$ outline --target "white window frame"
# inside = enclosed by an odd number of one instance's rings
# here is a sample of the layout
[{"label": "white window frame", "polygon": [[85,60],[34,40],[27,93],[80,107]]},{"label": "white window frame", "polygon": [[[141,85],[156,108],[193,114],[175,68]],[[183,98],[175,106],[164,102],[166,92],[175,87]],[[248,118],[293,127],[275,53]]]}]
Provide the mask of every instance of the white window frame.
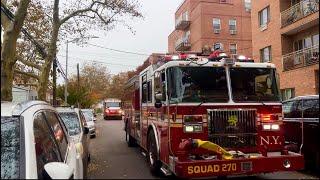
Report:
[{"label": "white window frame", "polygon": [[[221,19],[219,18],[213,18],[213,29],[215,30],[221,30]],[[219,22],[219,29],[216,29],[215,26],[216,25],[217,25],[215,22],[215,20],[218,20]]]},{"label": "white window frame", "polygon": [[[236,43],[233,43],[229,44],[229,51],[232,58],[237,56],[237,48],[237,44]],[[231,46],[234,45],[235,45],[235,51],[236,53],[234,54],[231,53]]]},{"label": "white window frame", "polygon": [[[266,25],[269,21],[270,23],[270,7],[269,5],[263,9],[262,10],[258,12],[258,19],[259,25],[260,27]],[[265,11],[266,13],[266,20],[265,20],[264,13]],[[264,19],[265,21],[264,23]]]},{"label": "white window frame", "polygon": [[[261,56],[260,61],[263,62],[271,62],[272,60],[272,55],[271,46],[266,46],[268,47],[265,47],[261,49],[260,50],[260,58]],[[265,57],[266,57],[265,52],[266,49],[268,49],[268,54],[269,60],[266,60]]]},{"label": "white window frame", "polygon": [[245,5],[245,9],[247,12],[251,12],[251,0],[244,0]]},{"label": "white window frame", "polygon": [[[295,88],[284,88],[286,89],[281,89],[281,93],[282,101],[288,100],[288,99],[296,97],[295,96]],[[284,95],[285,97],[282,96]]]},{"label": "white window frame", "polygon": [[[232,31],[236,31],[237,29],[237,27],[236,24],[237,26],[236,19],[229,19],[229,30]],[[231,26],[234,26],[234,29],[231,29]],[[233,20],[234,24],[231,24],[231,23]]]}]

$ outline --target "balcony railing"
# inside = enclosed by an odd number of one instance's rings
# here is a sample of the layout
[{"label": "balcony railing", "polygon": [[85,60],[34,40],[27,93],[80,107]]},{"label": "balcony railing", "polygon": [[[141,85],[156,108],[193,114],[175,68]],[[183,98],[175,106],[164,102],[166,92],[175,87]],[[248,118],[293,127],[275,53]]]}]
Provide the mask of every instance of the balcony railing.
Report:
[{"label": "balcony railing", "polygon": [[314,13],[319,11],[319,0],[302,0],[301,2],[296,4],[288,9],[282,12],[281,13],[281,27],[285,27],[307,16]]},{"label": "balcony railing", "polygon": [[190,40],[188,37],[181,37],[183,38],[179,38],[175,43],[175,49],[178,51],[183,51],[187,50],[191,47]]},{"label": "balcony railing", "polygon": [[314,64],[319,63],[319,45],[317,45],[297,51],[284,55],[282,59],[283,69],[283,71],[300,68]]},{"label": "balcony railing", "polygon": [[190,24],[190,22],[188,18],[188,15],[186,14],[181,14],[176,20],[175,29],[178,30],[184,30],[188,28]]}]

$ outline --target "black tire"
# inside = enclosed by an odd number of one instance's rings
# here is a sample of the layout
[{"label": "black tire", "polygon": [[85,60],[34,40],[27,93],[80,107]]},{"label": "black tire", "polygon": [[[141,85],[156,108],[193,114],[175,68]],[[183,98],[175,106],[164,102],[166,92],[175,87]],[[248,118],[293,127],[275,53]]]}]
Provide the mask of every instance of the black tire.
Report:
[{"label": "black tire", "polygon": [[96,138],[96,137],[95,133],[94,135],[90,135],[90,137],[91,139]]},{"label": "black tire", "polygon": [[151,173],[156,176],[160,176],[160,169],[162,165],[161,161],[159,160],[159,156],[158,156],[156,143],[155,136],[153,130],[149,133],[148,137],[147,146],[147,161],[149,165]]},{"label": "black tire", "polygon": [[130,135],[129,134],[128,147],[135,147],[136,145],[136,140]]},{"label": "black tire", "polygon": [[89,152],[88,159],[88,164],[90,162],[91,158],[91,154]]},{"label": "black tire", "polygon": [[135,147],[136,145],[136,141],[130,134],[130,126],[128,122],[126,124],[126,140],[128,144],[128,147]]}]

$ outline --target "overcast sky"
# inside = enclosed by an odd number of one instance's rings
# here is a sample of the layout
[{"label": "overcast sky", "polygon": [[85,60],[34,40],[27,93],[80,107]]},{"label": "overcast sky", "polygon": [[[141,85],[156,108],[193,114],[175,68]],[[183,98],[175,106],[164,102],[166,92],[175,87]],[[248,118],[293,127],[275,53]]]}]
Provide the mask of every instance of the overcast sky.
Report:
[{"label": "overcast sky", "polygon": [[[144,16],[144,20],[136,20],[129,23],[136,32],[135,36],[130,30],[120,25],[106,35],[103,33],[95,32],[94,35],[100,38],[90,40],[89,43],[109,48],[145,54],[150,54],[155,52],[164,53],[168,51],[168,36],[174,29],[174,13],[183,0],[140,0],[142,6],[141,10]],[[76,73],[76,64],[80,62],[80,68],[86,61],[89,62],[91,60],[104,62],[111,74],[116,74],[130,70],[133,70],[140,65],[146,60],[147,56],[135,55],[122,53],[88,45],[81,47],[73,43],[69,43],[68,64],[68,76]],[[66,46],[64,42],[59,48],[58,59],[61,65],[65,68],[66,62]],[[58,83],[62,83],[64,82],[63,78],[59,75]]]}]

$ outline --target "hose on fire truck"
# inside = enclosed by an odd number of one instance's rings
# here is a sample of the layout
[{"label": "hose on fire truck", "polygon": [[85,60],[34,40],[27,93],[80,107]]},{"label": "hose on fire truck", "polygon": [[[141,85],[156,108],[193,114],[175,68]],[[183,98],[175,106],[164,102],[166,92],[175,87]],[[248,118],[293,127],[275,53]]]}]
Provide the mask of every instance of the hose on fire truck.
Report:
[{"label": "hose on fire truck", "polygon": [[218,145],[209,141],[204,141],[197,139],[196,139],[198,147],[199,147],[212,151],[216,152],[220,154],[221,154],[223,159],[232,159],[233,157],[233,155],[228,152]]}]

